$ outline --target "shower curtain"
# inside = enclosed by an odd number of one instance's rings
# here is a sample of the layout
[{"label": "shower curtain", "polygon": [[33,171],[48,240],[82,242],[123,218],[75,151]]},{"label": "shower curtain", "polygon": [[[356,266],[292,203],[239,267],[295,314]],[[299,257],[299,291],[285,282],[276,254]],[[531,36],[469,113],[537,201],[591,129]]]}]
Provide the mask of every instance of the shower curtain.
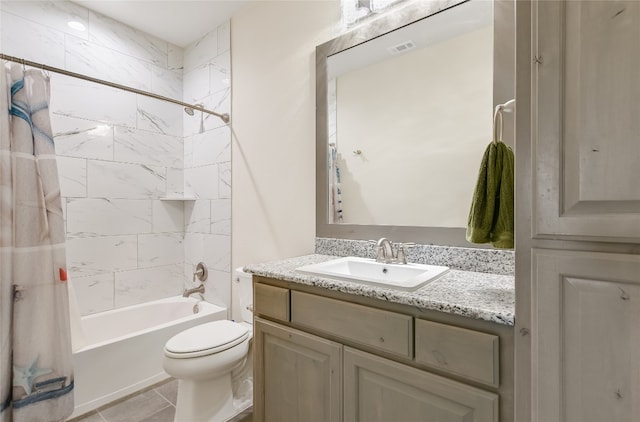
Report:
[{"label": "shower curtain", "polygon": [[57,169],[49,113],[49,79],[38,69],[25,70],[23,65],[5,64],[0,69],[0,416],[0,422],[50,422],[63,420],[73,412],[73,382],[65,260],[65,236]]}]

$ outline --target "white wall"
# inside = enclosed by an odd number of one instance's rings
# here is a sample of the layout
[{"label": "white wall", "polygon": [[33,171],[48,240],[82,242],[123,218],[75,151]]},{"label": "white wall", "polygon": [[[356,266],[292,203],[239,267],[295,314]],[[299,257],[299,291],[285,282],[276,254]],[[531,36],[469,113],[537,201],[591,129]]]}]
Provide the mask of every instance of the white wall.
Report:
[{"label": "white wall", "polygon": [[232,262],[234,267],[246,264],[310,253],[314,250],[315,228],[315,47],[338,34],[340,18],[338,1],[264,1],[250,5],[236,14],[231,21],[233,87],[232,116],[233,189],[232,202]]},{"label": "white wall", "polygon": [[338,2],[319,1],[315,2],[266,1],[254,4],[242,10],[232,18],[232,54],[233,88],[232,118],[233,122],[232,146],[234,165],[232,172],[233,185],[232,220],[234,266],[312,252],[314,247],[315,221],[315,46],[332,38],[340,20]]}]

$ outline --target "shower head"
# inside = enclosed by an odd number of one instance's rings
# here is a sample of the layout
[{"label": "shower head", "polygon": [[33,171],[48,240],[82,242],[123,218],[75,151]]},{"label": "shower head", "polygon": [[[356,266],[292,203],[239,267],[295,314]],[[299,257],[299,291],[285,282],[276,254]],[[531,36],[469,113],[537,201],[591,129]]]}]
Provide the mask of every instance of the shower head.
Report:
[{"label": "shower head", "polygon": [[194,111],[193,109],[188,107],[184,107],[184,111],[189,115],[192,116],[194,115]]}]

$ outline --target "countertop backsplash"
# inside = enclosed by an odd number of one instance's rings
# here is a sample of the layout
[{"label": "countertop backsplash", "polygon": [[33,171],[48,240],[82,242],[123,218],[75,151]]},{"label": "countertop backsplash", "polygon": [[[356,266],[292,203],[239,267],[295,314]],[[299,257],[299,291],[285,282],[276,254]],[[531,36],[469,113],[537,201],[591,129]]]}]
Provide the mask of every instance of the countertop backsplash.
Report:
[{"label": "countertop backsplash", "polygon": [[[487,249],[417,244],[406,250],[407,261],[415,263],[447,266],[452,269],[513,276],[515,272],[515,252],[509,250]],[[315,253],[320,254],[338,256],[355,256],[369,258],[376,258],[376,245],[366,240],[359,240],[324,238],[317,237],[315,243]]]}]

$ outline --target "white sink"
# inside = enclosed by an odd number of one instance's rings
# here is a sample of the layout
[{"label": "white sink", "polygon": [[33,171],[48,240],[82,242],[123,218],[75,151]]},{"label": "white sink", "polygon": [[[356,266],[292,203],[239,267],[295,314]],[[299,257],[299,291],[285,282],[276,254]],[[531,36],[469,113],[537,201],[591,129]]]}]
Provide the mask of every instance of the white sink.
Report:
[{"label": "white sink", "polygon": [[406,264],[384,264],[371,259],[355,257],[347,257],[301,267],[295,269],[299,272],[325,277],[365,284],[374,285],[395,289],[409,291],[415,290],[436,279],[447,272],[450,268],[443,266],[426,265],[410,263]]}]

